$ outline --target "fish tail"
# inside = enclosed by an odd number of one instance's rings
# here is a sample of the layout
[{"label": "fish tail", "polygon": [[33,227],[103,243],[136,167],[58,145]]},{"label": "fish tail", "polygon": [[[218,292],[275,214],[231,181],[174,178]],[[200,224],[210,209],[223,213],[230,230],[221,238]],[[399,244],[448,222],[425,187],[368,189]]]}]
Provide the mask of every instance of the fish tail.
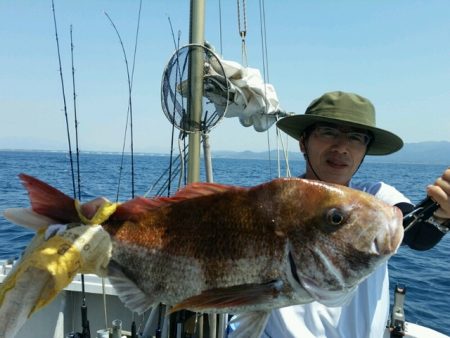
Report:
[{"label": "fish tail", "polygon": [[31,176],[22,173],[19,176],[24,186],[28,191],[32,210],[37,213],[45,216],[62,223],[76,222],[80,221],[74,202],[74,199],[66,195],[57,189]]}]

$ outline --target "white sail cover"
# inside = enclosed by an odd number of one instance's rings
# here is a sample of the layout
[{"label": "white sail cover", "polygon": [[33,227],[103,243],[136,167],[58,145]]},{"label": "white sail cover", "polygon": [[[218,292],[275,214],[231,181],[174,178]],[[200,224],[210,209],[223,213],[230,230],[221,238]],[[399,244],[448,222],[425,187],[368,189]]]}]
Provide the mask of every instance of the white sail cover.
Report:
[{"label": "white sail cover", "polygon": [[[210,58],[210,65],[205,65],[205,80],[204,95],[213,102],[218,112],[225,112],[225,117],[238,117],[242,125],[246,127],[253,126],[255,130],[260,132],[269,129],[276,121],[279,117],[287,115],[280,107],[277,95],[273,86],[264,82],[258,69],[244,67],[237,62],[220,59],[216,54],[218,59]],[[230,88],[228,97],[226,92],[227,88],[224,77],[218,74],[223,74],[224,72]],[[228,98],[228,107],[227,104],[227,96]]]}]

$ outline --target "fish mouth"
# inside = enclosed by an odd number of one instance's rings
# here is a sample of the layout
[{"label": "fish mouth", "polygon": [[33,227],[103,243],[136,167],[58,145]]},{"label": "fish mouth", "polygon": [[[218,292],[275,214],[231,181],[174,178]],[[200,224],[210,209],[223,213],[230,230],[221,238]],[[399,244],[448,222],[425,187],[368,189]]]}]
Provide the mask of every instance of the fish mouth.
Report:
[{"label": "fish mouth", "polygon": [[302,285],[302,284],[299,277],[297,273],[297,271],[292,254],[293,253],[289,252],[288,256],[291,272],[292,275],[295,281],[300,285]]},{"label": "fish mouth", "polygon": [[298,275],[294,259],[291,252],[289,252],[288,257],[291,273],[294,279],[302,288],[305,291],[315,300],[327,306],[334,307],[343,305],[349,302],[357,285],[358,284],[352,285],[341,283],[339,287],[328,289],[322,287],[313,279],[307,276],[302,275],[302,278]]},{"label": "fish mouth", "polygon": [[387,258],[396,253],[402,241],[404,235],[403,224],[402,226],[403,215],[400,210],[395,205],[392,209],[392,213],[394,218],[386,224],[384,228],[380,229],[375,235],[375,237],[372,242],[369,252],[377,256],[385,256]]}]

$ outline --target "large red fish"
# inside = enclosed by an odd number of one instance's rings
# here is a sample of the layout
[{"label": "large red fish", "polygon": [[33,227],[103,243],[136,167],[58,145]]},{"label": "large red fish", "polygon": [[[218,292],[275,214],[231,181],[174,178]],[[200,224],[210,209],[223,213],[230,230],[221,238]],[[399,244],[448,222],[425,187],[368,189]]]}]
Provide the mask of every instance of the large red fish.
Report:
[{"label": "large red fish", "polygon": [[[186,309],[199,312],[220,312],[237,313],[263,310],[316,301],[329,305],[338,305],[346,300],[353,289],[379,265],[395,253],[403,237],[402,216],[399,210],[380,201],[371,195],[345,187],[296,178],[274,180],[251,188],[237,187],[206,183],[195,183],[181,190],[172,198],[136,198],[120,205],[102,224],[102,229],[109,234],[113,246],[106,273],[124,303],[134,311],[141,312],[161,302],[173,306],[173,310]],[[47,225],[51,223],[82,223],[81,219],[90,218],[104,202],[98,199],[76,209],[73,199],[35,178],[21,174],[20,178],[29,192],[32,209],[30,221],[20,220],[17,210],[5,215],[18,223],[41,223]]]}]

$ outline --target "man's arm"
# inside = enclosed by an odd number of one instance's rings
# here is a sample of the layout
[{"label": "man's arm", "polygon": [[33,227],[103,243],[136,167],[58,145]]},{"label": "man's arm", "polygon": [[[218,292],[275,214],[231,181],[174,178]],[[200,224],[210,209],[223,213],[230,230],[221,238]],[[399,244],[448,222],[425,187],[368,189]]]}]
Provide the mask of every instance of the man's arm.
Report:
[{"label": "man's arm", "polygon": [[[450,167],[444,171],[443,175],[436,180],[434,184],[427,187],[427,195],[431,197],[433,201],[437,202],[439,207],[433,214],[428,217],[423,219],[411,226],[407,226],[410,224],[404,224],[407,230],[405,232],[403,243],[416,250],[427,250],[435,246],[450,229]],[[400,208],[404,216],[414,211],[415,207],[408,203],[400,203],[395,206]]]}]

